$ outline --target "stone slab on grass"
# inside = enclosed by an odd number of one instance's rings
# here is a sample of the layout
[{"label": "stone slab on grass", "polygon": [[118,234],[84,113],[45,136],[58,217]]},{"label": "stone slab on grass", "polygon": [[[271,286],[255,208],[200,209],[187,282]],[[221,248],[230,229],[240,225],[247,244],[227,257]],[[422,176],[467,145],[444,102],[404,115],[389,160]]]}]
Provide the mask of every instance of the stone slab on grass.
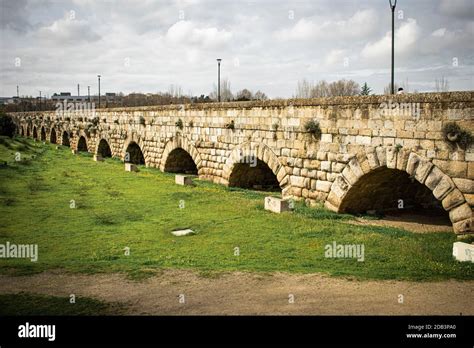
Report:
[{"label": "stone slab on grass", "polygon": [[453,243],[453,256],[459,261],[467,261],[474,262],[474,245],[462,242],[457,242]]},{"label": "stone slab on grass", "polygon": [[136,165],[132,163],[125,163],[125,171],[130,172],[138,172],[138,169]]},{"label": "stone slab on grass", "polygon": [[180,230],[172,231],[171,233],[176,236],[183,236],[195,234],[195,232],[193,230],[189,229],[183,229],[185,230]]},{"label": "stone slab on grass", "polygon": [[188,186],[194,186],[194,184],[192,178],[188,176],[184,175],[176,175],[175,178],[175,183],[179,185]]},{"label": "stone slab on grass", "polygon": [[291,211],[292,209],[290,206],[290,201],[275,197],[267,196],[269,197],[265,197],[265,210],[268,210],[275,213],[281,213],[287,211]]},{"label": "stone slab on grass", "polygon": [[97,162],[102,161],[104,160],[102,156],[97,154],[96,153],[93,157],[93,160]]}]

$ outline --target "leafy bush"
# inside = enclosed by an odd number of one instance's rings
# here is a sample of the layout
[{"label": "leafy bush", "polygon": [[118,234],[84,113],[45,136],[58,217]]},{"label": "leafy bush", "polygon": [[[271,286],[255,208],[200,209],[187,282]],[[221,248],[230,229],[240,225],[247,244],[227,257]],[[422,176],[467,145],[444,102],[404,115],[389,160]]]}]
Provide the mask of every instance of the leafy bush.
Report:
[{"label": "leafy bush", "polygon": [[318,122],[314,120],[310,120],[306,122],[304,126],[305,130],[317,139],[320,138],[321,134],[321,131],[320,126]]},{"label": "leafy bush", "polygon": [[176,127],[181,130],[183,129],[184,125],[183,126],[183,121],[180,119],[178,119],[175,123]]},{"label": "leafy bush", "polygon": [[4,113],[0,113],[0,135],[7,136],[11,138],[14,136],[16,130],[16,126],[12,118]]},{"label": "leafy bush", "polygon": [[234,120],[231,120],[231,122],[227,124],[225,124],[225,128],[228,129],[234,130],[235,128]]},{"label": "leafy bush", "polygon": [[458,145],[461,148],[465,150],[473,143],[474,139],[471,133],[467,130],[462,129],[459,125],[453,122],[445,124],[442,129],[444,138],[447,143],[453,148],[456,149]]},{"label": "leafy bush", "polygon": [[144,125],[145,125],[145,118],[142,116],[140,116],[139,120],[139,124]]}]

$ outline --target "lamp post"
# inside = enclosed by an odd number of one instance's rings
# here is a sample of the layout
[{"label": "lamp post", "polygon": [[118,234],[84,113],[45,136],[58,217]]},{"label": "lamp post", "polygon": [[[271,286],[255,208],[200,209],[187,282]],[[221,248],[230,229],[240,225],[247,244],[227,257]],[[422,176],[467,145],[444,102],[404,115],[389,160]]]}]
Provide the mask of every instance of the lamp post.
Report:
[{"label": "lamp post", "polygon": [[100,89],[100,81],[101,75],[97,75],[98,79],[98,92],[99,96],[98,101],[98,108],[100,109],[101,98]]},{"label": "lamp post", "polygon": [[394,79],[394,29],[394,15],[397,2],[397,0],[393,0],[392,4],[392,0],[389,0],[390,7],[392,12],[392,42],[391,61],[391,94],[395,94]]},{"label": "lamp post", "polygon": [[220,89],[220,64],[222,60],[222,59],[218,58],[220,59],[217,59],[218,65],[218,92],[217,90],[218,94],[218,102],[222,101],[221,100]]}]

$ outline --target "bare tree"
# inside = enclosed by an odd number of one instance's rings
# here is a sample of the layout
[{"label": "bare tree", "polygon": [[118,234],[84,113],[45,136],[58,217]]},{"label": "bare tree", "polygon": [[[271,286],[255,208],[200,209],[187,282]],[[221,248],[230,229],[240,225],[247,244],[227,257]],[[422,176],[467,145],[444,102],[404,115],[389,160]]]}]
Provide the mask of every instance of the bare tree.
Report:
[{"label": "bare tree", "polygon": [[[221,80],[220,87],[221,101],[228,101],[233,100],[233,95],[231,89],[231,85],[230,81],[226,78],[225,78]],[[217,97],[218,95],[217,90],[217,86],[215,83],[213,86],[213,90],[209,95],[210,99],[217,101]]]},{"label": "bare tree", "polygon": [[443,75],[440,79],[436,79],[435,82],[435,86],[436,92],[448,92],[449,90],[449,82]]},{"label": "bare tree", "polygon": [[235,99],[235,100],[240,101],[249,101],[253,99],[253,94],[250,90],[246,89],[242,89],[241,91],[237,92]]},{"label": "bare tree", "polygon": [[296,98],[311,98],[312,96],[311,94],[314,87],[313,83],[308,81],[305,79],[298,81],[295,95],[293,96]]},{"label": "bare tree", "polygon": [[360,90],[360,88],[359,84],[352,80],[347,80],[343,79],[329,84],[329,95],[332,96],[351,96],[358,95]]},{"label": "bare tree", "polygon": [[256,100],[266,100],[268,99],[267,95],[259,90],[255,93],[254,98]]},{"label": "bare tree", "polygon": [[303,79],[304,80],[298,81],[295,98],[300,98],[328,97],[333,96],[347,96],[358,95],[360,91],[360,87],[359,84],[352,80],[345,80],[345,79],[329,83],[323,80],[318,82],[315,86],[313,83]]}]

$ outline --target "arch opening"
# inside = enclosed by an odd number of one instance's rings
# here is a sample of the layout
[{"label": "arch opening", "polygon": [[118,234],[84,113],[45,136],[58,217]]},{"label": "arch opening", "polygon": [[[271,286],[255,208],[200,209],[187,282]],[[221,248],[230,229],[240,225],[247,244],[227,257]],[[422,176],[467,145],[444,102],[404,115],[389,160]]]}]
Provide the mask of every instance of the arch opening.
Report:
[{"label": "arch opening", "polygon": [[54,128],[51,129],[50,138],[50,143],[51,143],[55,144],[57,141],[57,137],[56,132]]},{"label": "arch opening", "polygon": [[78,141],[77,148],[78,151],[82,152],[86,152],[88,151],[87,144],[86,140],[84,136],[81,136]]},{"label": "arch opening", "polygon": [[69,134],[65,131],[64,130],[62,137],[62,145],[67,146],[69,147],[70,145]]},{"label": "arch opening", "polygon": [[197,175],[198,171],[196,164],[191,156],[188,152],[181,148],[176,148],[169,153],[166,160],[164,170],[165,172],[178,173]]},{"label": "arch opening", "polygon": [[28,126],[26,129],[26,136],[29,137],[30,137],[30,129]]},{"label": "arch opening", "polygon": [[41,136],[41,141],[46,141],[46,132],[44,127],[41,127],[40,138]]},{"label": "arch opening", "polygon": [[125,157],[125,162],[127,162],[139,165],[144,165],[145,161],[143,153],[139,145],[135,142],[131,142],[127,147]]},{"label": "arch opening", "polygon": [[20,133],[22,137],[25,135],[25,132],[23,127],[21,127],[21,131],[20,132],[22,133]]},{"label": "arch opening", "polygon": [[259,159],[257,159],[255,164],[254,157],[250,163],[235,163],[229,179],[229,187],[238,187],[257,190],[267,191],[282,192],[276,176],[267,164]]},{"label": "arch opening", "polygon": [[33,134],[32,134],[34,139],[37,139],[38,137],[37,130],[35,126],[33,129]]},{"label": "arch opening", "polygon": [[367,213],[379,215],[389,220],[396,220],[425,223],[430,224],[451,226],[448,212],[444,210],[440,201],[436,199],[431,190],[404,171],[388,168],[384,166],[376,169],[362,176],[358,181],[347,193],[343,199],[339,208],[340,212],[355,214]]},{"label": "arch opening", "polygon": [[98,146],[97,154],[101,155],[104,158],[108,157],[112,157],[111,149],[108,143],[105,139],[101,139]]}]

